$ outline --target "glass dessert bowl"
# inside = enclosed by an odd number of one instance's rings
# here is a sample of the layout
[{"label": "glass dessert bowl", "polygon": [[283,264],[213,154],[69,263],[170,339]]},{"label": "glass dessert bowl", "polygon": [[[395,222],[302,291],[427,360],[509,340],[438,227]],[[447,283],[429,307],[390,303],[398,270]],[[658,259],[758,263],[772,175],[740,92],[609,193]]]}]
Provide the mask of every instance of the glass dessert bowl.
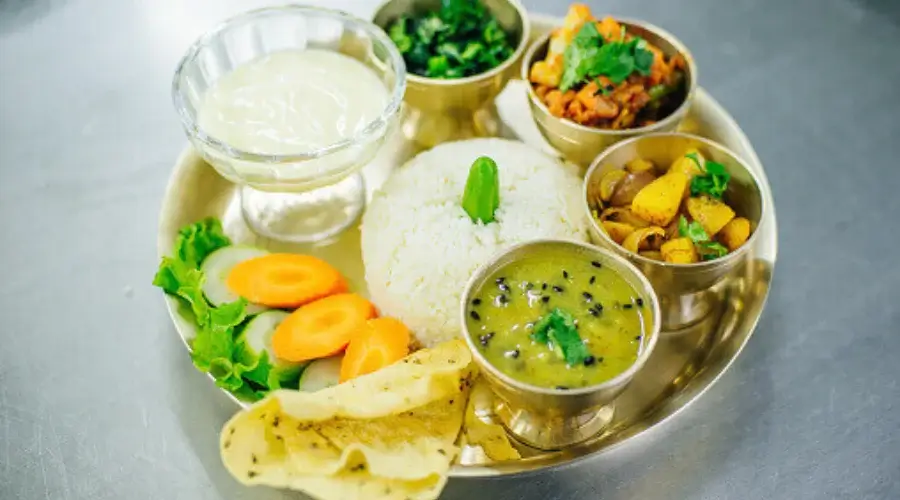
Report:
[{"label": "glass dessert bowl", "polygon": [[373,158],[389,133],[395,128],[406,85],[406,71],[402,57],[390,40],[377,26],[342,12],[307,6],[282,6],[251,11],[228,19],[198,39],[180,61],[173,80],[173,101],[187,136],[202,157],[225,178],[239,185],[243,218],[256,233],[277,240],[304,243],[323,241],[337,235],[355,222],[365,205],[365,188],[359,170]]}]

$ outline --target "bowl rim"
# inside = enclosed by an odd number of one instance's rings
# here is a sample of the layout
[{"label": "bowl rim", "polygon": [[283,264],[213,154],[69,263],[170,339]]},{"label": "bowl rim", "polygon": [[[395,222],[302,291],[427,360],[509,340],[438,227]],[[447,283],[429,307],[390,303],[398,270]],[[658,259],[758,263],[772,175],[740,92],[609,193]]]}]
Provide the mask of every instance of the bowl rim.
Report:
[{"label": "bowl rim", "polygon": [[[589,395],[627,384],[644,366],[654,351],[661,333],[662,318],[659,297],[647,277],[632,263],[625,258],[608,249],[590,243],[564,238],[543,238],[522,242],[497,252],[471,274],[465,286],[460,302],[461,335],[472,353],[473,358],[479,366],[504,383],[527,393],[558,397]],[[484,357],[469,333],[466,320],[467,307],[472,294],[487,276],[487,270],[508,255],[529,247],[553,245],[576,247],[584,251],[601,255],[618,266],[617,272],[629,273],[644,289],[636,292],[642,295],[645,303],[649,302],[652,318],[651,328],[643,333],[645,337],[649,334],[649,339],[632,364],[626,369],[614,377],[600,383],[575,389],[560,389],[536,386],[517,380],[502,372]]]},{"label": "bowl rim", "polygon": [[[393,117],[400,111],[407,83],[405,62],[396,47],[383,31],[373,23],[341,10],[297,4],[287,4],[253,9],[228,17],[196,39],[188,48],[177,64],[171,87],[173,102],[185,132],[191,140],[195,140],[233,160],[270,164],[300,162],[320,158],[344,149],[374,140],[388,128]],[[188,63],[194,60],[211,39],[237,24],[250,21],[256,18],[276,17],[285,13],[310,14],[339,20],[362,29],[372,39],[384,46],[394,68],[395,81],[386,106],[379,115],[353,136],[310,151],[286,154],[272,154],[247,151],[233,146],[213,136],[200,127],[195,114],[190,113],[186,104],[187,100],[182,88],[182,76]]]},{"label": "bowl rim", "polygon": [[[759,227],[765,219],[768,208],[767,204],[760,188],[761,183],[760,179],[744,160],[733,151],[720,143],[697,135],[681,132],[658,132],[629,138],[611,145],[602,152],[592,161],[585,174],[582,189],[582,203],[592,228],[606,244],[614,246],[615,250],[644,265],[650,265],[673,269],[686,269],[697,270],[709,267],[724,265],[739,261],[754,245],[759,232]],[[661,137],[670,137],[694,140],[703,143],[705,147],[717,149],[729,156],[749,174],[755,186],[756,193],[760,200],[760,208],[759,219],[755,221],[756,227],[745,242],[738,249],[721,257],[710,260],[693,263],[672,263],[651,259],[628,250],[610,238],[606,231],[601,227],[593,216],[588,199],[588,190],[594,171],[600,168],[606,158],[619,149],[641,141]]]},{"label": "bowl rim", "polygon": [[640,127],[614,130],[587,126],[579,124],[571,120],[553,115],[544,103],[539,99],[529,78],[530,69],[535,55],[540,48],[547,44],[554,31],[552,30],[538,38],[530,45],[523,59],[521,67],[521,78],[526,84],[528,96],[532,106],[536,106],[545,116],[574,130],[611,136],[629,136],[656,132],[669,126],[687,112],[697,90],[697,67],[694,57],[684,43],[679,39],[669,32],[651,23],[637,19],[611,16],[618,22],[629,27],[637,27],[651,32],[670,43],[684,58],[687,65],[687,91],[681,104],[666,117],[650,125]]},{"label": "bowl rim", "polygon": [[[513,64],[518,61],[529,46],[531,27],[531,23],[528,12],[518,0],[504,0],[517,11],[520,21],[521,37],[515,49],[509,57],[498,65],[484,72],[466,77],[454,79],[441,79],[422,76],[407,72],[406,79],[410,83],[422,86],[432,85],[436,87],[448,87],[476,83],[491,79],[504,72]],[[385,0],[375,9],[372,22],[381,29],[387,29],[374,23],[374,19],[378,14],[395,0]]]}]

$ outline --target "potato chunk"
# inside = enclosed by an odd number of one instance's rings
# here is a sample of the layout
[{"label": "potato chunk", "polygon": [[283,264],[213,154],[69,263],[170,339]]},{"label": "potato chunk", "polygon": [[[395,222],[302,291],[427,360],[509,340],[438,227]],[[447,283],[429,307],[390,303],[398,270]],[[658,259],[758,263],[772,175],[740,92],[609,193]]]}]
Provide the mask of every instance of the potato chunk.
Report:
[{"label": "potato chunk", "polygon": [[670,167],[668,172],[680,172],[686,175],[690,179],[697,175],[703,173],[695,161],[687,156],[689,154],[694,154],[701,165],[705,163],[705,159],[699,152],[697,149],[690,149],[683,155],[674,161]]},{"label": "potato chunk", "polygon": [[633,213],[657,226],[667,226],[676,215],[688,182],[688,177],[680,172],[670,172],[655,180],[639,191],[633,200],[631,208]]},{"label": "potato chunk", "polygon": [[691,197],[686,201],[687,210],[692,219],[699,222],[710,238],[714,236],[727,224],[735,217],[735,212],[727,205],[721,201],[707,196],[702,196],[698,197]]},{"label": "potato chunk", "polygon": [[745,243],[749,237],[750,233],[750,223],[748,219],[741,217],[736,217],[726,224],[718,235],[718,239],[731,251],[734,251]]},{"label": "potato chunk", "polygon": [[686,264],[698,262],[699,256],[691,239],[686,237],[680,237],[662,244],[660,251],[665,262]]},{"label": "potato chunk", "polygon": [[630,224],[606,220],[601,223],[601,224],[605,232],[609,235],[612,240],[621,245],[628,235],[634,232],[636,228]]}]

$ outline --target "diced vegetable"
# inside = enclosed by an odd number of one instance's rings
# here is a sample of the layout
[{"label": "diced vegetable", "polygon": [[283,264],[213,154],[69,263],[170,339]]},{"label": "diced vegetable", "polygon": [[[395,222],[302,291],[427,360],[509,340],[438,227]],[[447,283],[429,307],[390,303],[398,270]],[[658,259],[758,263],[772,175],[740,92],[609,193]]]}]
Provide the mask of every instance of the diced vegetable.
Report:
[{"label": "diced vegetable", "polygon": [[328,263],[316,257],[305,255],[281,253],[266,255],[241,262],[233,267],[226,280],[227,287],[233,292],[251,302],[275,308],[294,308],[326,296],[346,291],[347,285],[342,275]]},{"label": "diced vegetable", "polygon": [[729,222],[735,217],[735,212],[726,204],[716,199],[705,196],[699,197],[692,197],[687,200],[686,205],[687,211],[691,218],[701,224],[704,230],[709,237],[713,237]]},{"label": "diced vegetable", "polygon": [[688,178],[685,174],[678,172],[669,172],[647,185],[636,194],[631,206],[631,212],[657,226],[667,226],[675,216],[681,203],[683,194],[688,184]]},{"label": "diced vegetable", "polygon": [[599,215],[599,219],[602,221],[608,221],[625,223],[637,228],[650,226],[648,222],[634,214],[630,208],[620,207],[614,207],[603,210]]},{"label": "diced vegetable", "polygon": [[615,169],[604,174],[601,178],[599,184],[599,191],[601,200],[607,203],[611,199],[616,189],[616,186],[626,177],[627,173],[623,170]]},{"label": "diced vegetable", "polygon": [[479,157],[471,166],[465,187],[462,202],[462,206],[473,222],[480,222],[487,224],[494,221],[494,214],[499,206],[499,188],[498,169],[496,163],[489,157]]},{"label": "diced vegetable", "polygon": [[717,237],[730,251],[734,251],[743,245],[749,237],[751,229],[749,220],[742,217],[736,217],[730,221],[722,228]]},{"label": "diced vegetable", "polygon": [[298,363],[282,360],[277,357],[272,346],[272,337],[276,329],[290,314],[283,311],[267,311],[256,316],[246,325],[236,340],[235,359],[247,365],[256,365],[257,369],[244,375],[245,377],[271,389],[275,389],[296,381],[304,367],[306,363]]},{"label": "diced vegetable", "polygon": [[632,204],[638,192],[658,178],[651,170],[644,170],[636,173],[628,173],[616,186],[614,194],[609,201],[613,206],[623,206]]},{"label": "diced vegetable", "polygon": [[622,245],[625,249],[635,253],[645,250],[659,250],[661,245],[665,240],[665,230],[659,227],[653,226],[637,229],[625,238]]},{"label": "diced vegetable", "polygon": [[690,149],[685,154],[674,161],[669,170],[669,172],[680,172],[686,175],[690,180],[695,176],[703,173],[701,166],[705,163],[705,159],[699,151],[695,149]]},{"label": "diced vegetable", "polygon": [[363,330],[353,335],[347,348],[342,361],[340,371],[340,381],[343,382],[378,370],[396,362],[409,354],[410,330],[397,319],[386,317],[367,320]]},{"label": "diced vegetable", "polygon": [[601,222],[602,227],[610,237],[614,241],[618,244],[622,244],[627,237],[635,231],[635,227],[625,223],[616,222],[607,220]]},{"label": "diced vegetable", "polygon": [[302,307],[294,312],[278,326],[272,338],[274,352],[278,358],[296,362],[305,361],[334,355],[343,351],[347,346],[353,334],[362,330],[367,320],[376,316],[375,307],[366,299],[356,294],[344,293],[323,298]]},{"label": "diced vegetable", "polygon": [[[240,296],[229,288],[226,284],[227,278],[233,267],[241,262],[263,256],[268,255],[266,250],[245,246],[226,246],[211,253],[202,261],[201,270],[205,277],[202,289],[205,296],[212,305],[219,305],[237,300]],[[247,307],[247,315],[254,315],[266,310],[265,306],[249,303]]]},{"label": "diced vegetable", "polygon": [[660,250],[663,260],[667,262],[685,264],[697,262],[699,258],[693,242],[689,237],[681,237],[673,239],[662,244]]},{"label": "diced vegetable", "polygon": [[634,173],[638,173],[646,171],[652,172],[655,170],[655,166],[651,161],[639,158],[636,158],[626,163],[625,169],[629,172]]},{"label": "diced vegetable", "polygon": [[340,384],[340,372],[343,356],[339,355],[330,357],[313,360],[303,371],[300,377],[298,386],[298,390],[304,392],[314,392]]}]

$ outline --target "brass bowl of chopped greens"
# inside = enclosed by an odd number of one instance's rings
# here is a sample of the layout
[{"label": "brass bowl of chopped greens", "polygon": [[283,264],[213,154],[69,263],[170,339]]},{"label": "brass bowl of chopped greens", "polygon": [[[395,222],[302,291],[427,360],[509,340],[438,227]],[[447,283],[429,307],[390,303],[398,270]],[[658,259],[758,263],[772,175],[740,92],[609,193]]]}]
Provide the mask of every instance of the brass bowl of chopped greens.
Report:
[{"label": "brass bowl of chopped greens", "polygon": [[669,330],[692,323],[704,317],[714,305],[709,299],[715,295],[710,290],[748,258],[767,209],[758,178],[742,159],[725,147],[710,140],[689,134],[671,132],[646,135],[619,142],[600,154],[589,167],[584,182],[584,206],[589,218],[589,234],[593,242],[630,260],[650,280],[660,299],[664,329]]},{"label": "brass bowl of chopped greens", "polygon": [[686,117],[696,86],[696,66],[686,47],[672,35],[657,27],[641,21],[593,17],[586,5],[574,4],[570,8],[563,25],[532,43],[525,55],[522,66],[522,79],[530,83],[528,90],[530,108],[538,128],[547,141],[570,161],[586,167],[601,152],[614,143],[627,138],[648,133],[674,131]]},{"label": "brass bowl of chopped greens", "polygon": [[384,29],[400,50],[407,67],[406,114],[402,128],[404,134],[420,146],[426,148],[451,140],[498,135],[501,123],[494,106],[494,99],[503,89],[509,79],[515,77],[529,40],[530,24],[525,9],[515,0],[388,0],[376,11],[373,22]]}]

